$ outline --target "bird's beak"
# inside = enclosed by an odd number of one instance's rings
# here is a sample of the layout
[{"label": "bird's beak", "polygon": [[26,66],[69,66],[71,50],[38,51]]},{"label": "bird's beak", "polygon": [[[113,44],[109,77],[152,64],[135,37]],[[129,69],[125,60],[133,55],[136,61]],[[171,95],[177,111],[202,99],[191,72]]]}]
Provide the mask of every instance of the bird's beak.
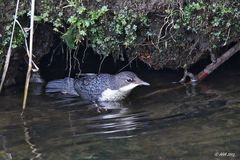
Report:
[{"label": "bird's beak", "polygon": [[150,86],[150,84],[146,82],[142,81],[143,82],[139,85]]},{"label": "bird's beak", "polygon": [[150,84],[140,79],[138,81],[137,79],[137,84],[140,85],[146,86],[150,86]]}]

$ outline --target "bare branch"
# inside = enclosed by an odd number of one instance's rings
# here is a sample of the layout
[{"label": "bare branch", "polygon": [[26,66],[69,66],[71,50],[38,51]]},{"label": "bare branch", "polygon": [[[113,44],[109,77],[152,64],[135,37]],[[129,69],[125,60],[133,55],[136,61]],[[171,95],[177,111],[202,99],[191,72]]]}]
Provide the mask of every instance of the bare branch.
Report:
[{"label": "bare branch", "polygon": [[28,69],[26,77],[24,92],[23,104],[22,109],[23,107],[23,111],[24,111],[26,107],[26,103],[28,94],[29,83],[31,75],[32,65],[32,58],[33,42],[34,26],[34,20],[35,4],[35,0],[32,0],[31,3],[31,11],[30,28],[30,32],[29,49],[29,56]]}]

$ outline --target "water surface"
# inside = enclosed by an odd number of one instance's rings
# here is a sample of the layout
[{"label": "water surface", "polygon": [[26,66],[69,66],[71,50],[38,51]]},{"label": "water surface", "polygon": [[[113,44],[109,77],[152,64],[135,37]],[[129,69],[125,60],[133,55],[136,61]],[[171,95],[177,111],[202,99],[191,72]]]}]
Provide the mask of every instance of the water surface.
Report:
[{"label": "water surface", "polygon": [[127,101],[120,103],[109,103],[93,104],[78,98],[67,97],[59,94],[49,95],[39,92],[39,85],[33,85],[32,84],[26,113],[21,117],[21,100],[22,96],[21,91],[12,88],[5,92],[0,98],[0,160],[25,160],[29,159],[58,160],[149,160],[232,160],[240,160],[240,89],[240,71],[228,72],[217,73],[206,80],[195,86],[173,84],[170,82],[178,80],[172,73],[152,73],[144,74],[141,78],[151,83],[151,87],[142,87],[138,88],[132,93]]}]

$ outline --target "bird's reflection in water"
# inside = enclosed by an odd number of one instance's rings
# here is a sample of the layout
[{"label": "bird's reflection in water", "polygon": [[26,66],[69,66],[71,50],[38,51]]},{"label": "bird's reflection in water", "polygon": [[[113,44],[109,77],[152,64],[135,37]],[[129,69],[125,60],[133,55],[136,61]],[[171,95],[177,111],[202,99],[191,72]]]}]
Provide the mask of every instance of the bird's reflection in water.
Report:
[{"label": "bird's reflection in water", "polygon": [[[76,119],[76,114],[79,110],[71,111],[69,113],[69,121],[72,127],[72,130],[75,130],[74,136],[81,136],[82,134],[95,135],[104,135],[104,137],[108,139],[111,138],[123,138],[130,137],[134,136],[135,131],[138,127],[138,114],[130,114],[130,110],[127,106],[131,104],[130,103],[125,101],[123,102],[103,102],[88,104],[87,106],[88,110],[88,114],[93,113],[93,115],[86,117],[83,119]],[[84,126],[80,126],[85,128],[87,132],[83,133],[81,131],[77,131],[73,128],[78,128],[79,126],[78,127],[80,120],[81,122],[83,121]],[[129,131],[134,131],[132,132]]]},{"label": "bird's reflection in water", "polygon": [[[102,102],[97,104],[98,109],[106,111],[107,113],[98,115],[98,119],[102,119],[104,123],[97,123],[91,126],[91,127],[95,128],[99,128],[101,131],[98,133],[105,134],[109,134],[108,138],[115,138],[113,139],[119,138],[123,138],[130,137],[134,136],[134,132],[138,127],[138,115],[130,114],[130,109],[126,106],[128,106],[130,102]],[[125,132],[129,133],[129,134],[113,135],[114,134],[118,133],[122,133]],[[132,131],[134,131],[133,132],[129,132]]]}]

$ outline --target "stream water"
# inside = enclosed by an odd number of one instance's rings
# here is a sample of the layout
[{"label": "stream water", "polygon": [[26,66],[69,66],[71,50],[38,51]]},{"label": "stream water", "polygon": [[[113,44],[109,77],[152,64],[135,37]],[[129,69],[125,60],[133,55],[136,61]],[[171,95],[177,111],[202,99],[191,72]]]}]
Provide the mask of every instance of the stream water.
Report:
[{"label": "stream water", "polygon": [[21,117],[21,107],[22,91],[15,88],[8,89],[0,98],[0,160],[25,160],[29,159],[44,160],[240,160],[240,71],[231,72],[227,71],[216,73],[196,86],[174,84],[170,83],[179,79],[171,73],[150,73],[139,76],[144,80],[151,83],[151,87],[140,87],[134,90],[127,101],[120,103],[112,103],[92,104],[77,98],[68,97],[58,94],[47,95],[39,91],[39,85],[35,84],[31,86],[30,94],[28,100],[28,105],[25,113]]}]

